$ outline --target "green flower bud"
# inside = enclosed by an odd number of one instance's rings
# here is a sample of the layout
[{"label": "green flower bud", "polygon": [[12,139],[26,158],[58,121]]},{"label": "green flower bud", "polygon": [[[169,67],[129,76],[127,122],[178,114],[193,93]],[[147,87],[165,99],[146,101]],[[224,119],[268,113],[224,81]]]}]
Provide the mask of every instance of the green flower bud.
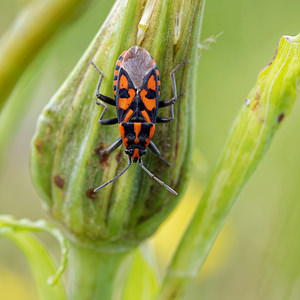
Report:
[{"label": "green flower bud", "polygon": [[[171,123],[157,124],[153,140],[166,160],[172,163],[171,168],[165,165],[151,152],[144,156],[144,165],[162,180],[182,195],[188,175],[192,140],[194,71],[197,65],[196,49],[201,25],[202,1],[170,1],[162,0],[152,1],[128,0],[117,0],[104,24],[79,62],[65,82],[42,112],[39,118],[36,132],[32,144],[31,167],[33,180],[46,205],[51,216],[60,222],[74,241],[99,248],[120,248],[125,249],[133,247],[152,234],[176,206],[180,198],[173,195],[146,174],[138,165],[134,165],[118,180],[96,193],[94,189],[119,173],[127,164],[127,157],[122,146],[109,155],[101,155],[99,150],[106,148],[120,136],[117,126],[100,126],[97,121],[102,111],[101,107],[95,105],[95,90],[99,75],[90,63],[91,59],[97,65],[104,75],[100,92],[113,98],[113,80],[115,64],[120,54],[134,45],[142,46],[154,57],[160,71],[161,87],[160,100],[165,100],[173,97],[170,73],[173,68],[188,58],[188,63],[176,72],[177,94],[186,93],[175,102],[175,118]],[[105,117],[116,117],[116,110],[110,106]],[[168,116],[170,107],[158,111],[158,116]]]}]

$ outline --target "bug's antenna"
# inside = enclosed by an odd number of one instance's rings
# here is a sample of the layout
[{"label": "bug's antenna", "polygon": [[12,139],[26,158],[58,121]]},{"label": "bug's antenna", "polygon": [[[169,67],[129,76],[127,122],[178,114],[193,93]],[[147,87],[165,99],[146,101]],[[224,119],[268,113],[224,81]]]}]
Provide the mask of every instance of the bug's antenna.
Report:
[{"label": "bug's antenna", "polygon": [[176,191],[175,191],[170,187],[164,183],[164,182],[159,179],[146,168],[143,164],[142,160],[140,158],[139,163],[139,164],[144,171],[153,179],[163,186],[170,192],[175,195],[178,195]]},{"label": "bug's antenna", "polygon": [[121,172],[115,177],[104,184],[95,189],[94,188],[94,192],[96,192],[103,188],[114,181],[126,172],[131,165],[131,160],[129,156],[128,161],[128,166]]}]

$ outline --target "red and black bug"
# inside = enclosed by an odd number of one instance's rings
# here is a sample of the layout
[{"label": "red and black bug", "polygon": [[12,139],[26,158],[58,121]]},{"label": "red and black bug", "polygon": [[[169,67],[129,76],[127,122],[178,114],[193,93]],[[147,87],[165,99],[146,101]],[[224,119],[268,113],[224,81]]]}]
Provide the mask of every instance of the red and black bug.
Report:
[{"label": "red and black bug", "polygon": [[[109,154],[120,146],[123,142],[125,146],[125,152],[128,156],[128,166],[114,178],[94,190],[96,192],[115,180],[123,174],[130,166],[132,161],[135,163],[138,162],[142,169],[148,173],[148,175],[162,185],[172,193],[178,195],[175,191],[152,174],[143,164],[141,157],[146,153],[148,148],[152,151],[163,161],[168,165],[155,145],[151,140],[155,130],[155,123],[165,123],[174,119],[174,110],[173,105],[178,97],[176,88],[175,73],[186,61],[174,68],[171,73],[172,84],[174,97],[164,101],[159,101],[160,91],[160,81],[158,68],[152,56],[144,49],[137,46],[133,46],[128,50],[123,52],[118,59],[116,65],[114,73],[114,90],[115,100],[99,93],[100,86],[104,75],[92,61],[91,63],[96,69],[100,75],[96,90],[96,95],[102,102],[95,101],[97,105],[101,105],[104,109],[99,119],[99,124],[106,125],[119,124],[120,137],[110,146],[105,150],[101,151],[102,154]],[[115,106],[117,111],[117,118],[107,119],[102,119],[108,108],[103,102]],[[162,107],[171,106],[171,117],[157,117],[157,110]]]}]

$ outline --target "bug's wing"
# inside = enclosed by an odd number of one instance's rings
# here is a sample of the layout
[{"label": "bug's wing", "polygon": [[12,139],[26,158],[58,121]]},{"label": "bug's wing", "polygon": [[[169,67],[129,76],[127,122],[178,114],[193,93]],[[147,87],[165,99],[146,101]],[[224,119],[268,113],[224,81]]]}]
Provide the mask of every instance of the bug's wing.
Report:
[{"label": "bug's wing", "polygon": [[156,119],[158,106],[159,97],[159,87],[158,72],[153,68],[145,77],[139,94],[143,109],[145,110],[144,114],[142,108],[141,111],[145,118],[147,122],[155,123]]},{"label": "bug's wing", "polygon": [[119,72],[116,91],[116,102],[117,112],[119,123],[125,121],[126,123],[126,116],[128,116],[132,114],[130,107],[136,94],[135,88],[127,72],[122,68],[121,68]]}]

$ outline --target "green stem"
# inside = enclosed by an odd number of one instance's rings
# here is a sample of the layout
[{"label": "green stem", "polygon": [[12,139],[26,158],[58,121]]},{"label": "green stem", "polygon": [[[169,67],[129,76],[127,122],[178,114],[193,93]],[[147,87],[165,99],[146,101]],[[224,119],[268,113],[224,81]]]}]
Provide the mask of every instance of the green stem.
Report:
[{"label": "green stem", "polygon": [[114,289],[117,278],[118,271],[128,252],[100,252],[90,248],[85,248],[70,242],[69,247],[69,261],[70,270],[69,274],[70,278],[69,287],[69,299],[76,300],[107,300],[114,299]]},{"label": "green stem", "polygon": [[13,91],[9,97],[5,106],[1,112],[0,123],[0,167],[5,158],[11,141],[12,141],[19,127],[31,106],[33,99],[33,92],[40,83],[42,71],[44,64],[46,58],[45,55],[40,55],[26,70],[16,85]]},{"label": "green stem", "polygon": [[81,0],[47,0],[45,1],[35,1],[27,6],[16,20],[14,25],[7,31],[0,41],[0,110],[1,110],[7,98],[10,94],[23,72],[42,48],[56,32],[60,30],[62,25],[71,19],[75,14],[83,11],[83,9],[78,9],[87,1]]},{"label": "green stem", "polygon": [[226,145],[220,157],[219,162],[198,206],[190,224],[183,237],[169,267],[158,299],[163,300],[179,299],[185,287],[192,279],[196,277],[227,217],[240,192],[256,168],[269,146],[274,134],[282,122],[283,118],[289,114],[296,97],[297,84],[300,79],[300,34],[295,37],[284,36],[280,41],[276,56],[269,66],[260,72],[256,86],[251,92],[235,122],[230,134]]}]

